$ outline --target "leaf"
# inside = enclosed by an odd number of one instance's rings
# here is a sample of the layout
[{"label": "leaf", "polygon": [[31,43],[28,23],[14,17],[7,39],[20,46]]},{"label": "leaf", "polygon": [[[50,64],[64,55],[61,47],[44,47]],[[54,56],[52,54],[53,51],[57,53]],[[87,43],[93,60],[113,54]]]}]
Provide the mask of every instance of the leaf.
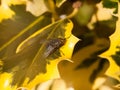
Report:
[{"label": "leaf", "polygon": [[118,0],[114,1],[115,0],[103,0],[103,6],[107,8],[115,8],[117,6],[118,8]]},{"label": "leaf", "polygon": [[9,7],[12,5],[20,5],[25,3],[25,1],[21,0],[17,1],[19,0],[0,0],[0,13],[1,11],[0,16],[0,22],[5,19],[13,18],[11,17],[16,14],[13,12],[15,11],[11,11],[13,10]]},{"label": "leaf", "polygon": [[[119,30],[120,32],[119,27],[120,29],[119,25],[120,27],[119,23],[120,21],[118,17],[118,20],[116,24],[116,29],[114,33],[110,36],[111,44],[109,50],[105,52],[102,54],[101,55],[101,56],[109,59],[110,65],[110,66],[107,71],[106,74],[107,75],[116,79],[120,81],[120,76],[119,78],[120,74],[120,68],[118,64],[116,63],[117,61],[112,58],[111,55],[116,55],[116,53],[120,50],[117,48],[115,48],[119,46],[120,39],[119,41],[120,38],[119,33],[120,33]],[[119,17],[119,12],[118,15]]]},{"label": "leaf", "polygon": [[56,2],[56,6],[59,7],[67,0],[55,0]]},{"label": "leaf", "polygon": [[[119,27],[120,29],[119,25],[120,27],[119,23],[120,21],[118,17],[118,20],[116,24],[116,28],[114,33],[110,36],[111,44],[109,50],[101,54],[101,56],[109,59],[110,65],[110,66],[107,71],[106,74],[107,75],[114,78],[118,80],[120,80],[119,76],[120,74],[120,69],[119,64],[118,66],[116,62],[111,56],[111,55],[115,55],[118,50],[119,52],[118,48],[115,48],[119,46],[120,39],[119,41],[120,38],[119,33],[120,33],[119,30],[120,32]],[[119,18],[119,15],[118,16]]]},{"label": "leaf", "polygon": [[[0,16],[0,22],[2,22],[2,20],[10,18],[14,15],[14,12],[7,6],[9,5],[0,5],[0,13],[1,11]],[[5,9],[5,7],[6,7],[6,8]]]},{"label": "leaf", "polygon": [[118,13],[118,0],[117,1],[113,0],[103,0],[103,6],[106,8],[115,8],[115,9],[114,13]]},{"label": "leaf", "polygon": [[[29,13],[25,11],[25,6],[23,5],[19,5],[15,6],[11,6],[11,8],[15,11],[16,15],[13,16],[12,19],[4,20],[1,24],[0,22],[0,26],[2,29],[0,35],[1,33],[1,38],[5,39],[1,42],[4,42],[0,44],[2,45],[6,42],[12,37],[21,31],[21,28],[22,30],[25,26],[26,28],[28,24],[29,25],[32,21],[34,21],[36,18]],[[8,34],[10,35],[9,36],[5,38],[6,37],[2,35],[8,35]],[[24,20],[24,24],[23,22]],[[8,33],[12,33],[10,34]]]},{"label": "leaf", "polygon": [[[81,35],[79,37],[83,39],[76,45],[76,46],[74,50],[76,50],[75,51],[72,58],[72,62],[65,61],[65,60],[60,62],[58,65],[59,70],[61,78],[64,79],[68,86],[70,85],[74,87],[75,90],[79,90],[83,89],[88,90],[92,90],[93,84],[96,79],[97,78],[104,75],[108,68],[110,64],[108,60],[108,58],[104,57],[97,56],[104,52],[108,50],[110,46],[110,41],[109,36],[113,34],[115,31],[116,24],[117,18],[118,17],[112,17],[111,19],[102,21],[97,21],[94,29],[92,29],[92,31],[87,28],[87,31],[85,32]],[[80,29],[77,28],[79,31]],[[80,22],[79,24],[81,24]],[[84,25],[86,25],[85,23]],[[73,27],[75,28],[77,27]]]},{"label": "leaf", "polygon": [[[62,61],[59,63],[59,71],[60,71],[61,78],[64,79],[67,84],[67,85],[71,85],[71,87],[74,87],[75,90],[79,90],[84,88],[85,90],[92,90],[92,85],[93,85],[94,81],[97,77],[102,76],[104,72],[105,73],[106,69],[107,69],[109,64],[108,61],[105,59],[97,57],[96,59],[93,57],[93,58],[91,58],[91,60],[89,61],[89,59],[86,59],[86,63],[88,63],[91,62],[91,65],[90,66],[87,66],[87,64],[84,63],[84,64],[82,62],[83,62],[83,60],[79,58],[79,60],[82,60],[81,62],[79,62],[79,64],[78,64],[77,60],[76,62],[73,61],[73,63],[67,61]],[[91,60],[93,60],[93,58],[94,58],[95,61],[94,62],[91,62]],[[78,65],[79,65],[79,68],[78,68]],[[80,54],[78,54],[80,56]],[[82,63],[81,65],[80,63]],[[68,73],[66,74],[66,73]],[[78,57],[78,56],[77,56]],[[83,77],[84,77],[84,78]]]},{"label": "leaf", "polygon": [[[55,49],[59,49],[60,45],[58,48],[53,48],[55,47],[48,43],[51,43],[51,40],[55,40],[53,44],[56,44],[56,41],[59,45],[59,41],[58,37],[59,38],[65,39],[72,34],[70,33],[69,33],[66,38],[65,32],[71,32],[72,26],[72,22],[69,20],[62,20],[55,23],[49,25],[44,28],[37,31],[29,37],[22,42],[18,48],[20,48],[19,49],[18,52],[14,55],[8,58],[6,58],[2,60],[4,64],[3,68],[3,72],[11,72],[15,73],[13,75],[12,85],[16,85],[17,84],[18,86],[22,84],[26,78],[29,78],[28,82],[29,82],[35,78],[38,74],[43,73],[43,74],[47,72],[46,67],[47,63],[48,65],[47,59],[50,55],[51,54],[55,52],[56,50],[52,52],[48,50]],[[41,42],[42,38],[44,42]],[[23,46],[25,45],[28,45],[24,47]],[[21,49],[20,49],[21,47],[23,48]],[[29,43],[31,44],[26,44]]]},{"label": "leaf", "polygon": [[[15,54],[15,49],[16,49],[18,44],[23,40],[36,31],[41,28],[49,24],[50,22],[51,24],[51,15],[50,13],[46,13],[41,16],[37,18],[33,16],[33,15],[28,12],[26,12],[25,7],[24,5],[14,5],[16,6],[11,6],[12,10],[14,10],[16,14],[16,15],[13,16],[12,19],[5,20],[1,23],[0,24],[1,31],[0,34],[1,35],[0,38],[1,42],[0,43],[0,56],[1,58],[6,57],[8,57],[14,54]],[[7,37],[5,36],[6,34],[7,36]],[[42,21],[42,25],[41,23]]]},{"label": "leaf", "polygon": [[120,66],[120,51],[115,51],[117,52],[113,55],[111,55],[111,56],[118,66]]},{"label": "leaf", "polygon": [[47,11],[48,11],[48,9],[45,4],[44,0],[34,0],[30,1],[32,0],[27,0],[26,6],[26,10],[30,12],[34,15],[36,16],[40,16],[41,15]]},{"label": "leaf", "polygon": [[8,4],[9,6],[12,5],[19,5],[24,4],[26,0],[1,0],[1,3],[4,4]]},{"label": "leaf", "polygon": [[96,90],[102,88],[102,90],[107,90],[109,88],[113,90],[119,90],[120,88],[119,89],[119,84],[120,82],[114,78],[107,76],[101,76],[103,77],[98,77],[95,82],[93,88],[93,90]]},{"label": "leaf", "polygon": [[[91,90],[94,82],[97,77],[104,75],[105,72],[109,66],[109,63],[107,59],[105,58],[99,57],[98,55],[109,49],[110,44],[109,39],[105,37],[98,37],[94,30],[92,31],[90,31],[84,34],[81,41],[77,44],[76,43],[75,51],[72,58],[72,62],[65,61],[65,60],[60,62],[58,65],[59,70],[61,78],[64,79],[68,86],[69,84],[74,87],[75,90],[85,89],[86,90]],[[90,41],[86,41],[88,37],[91,41],[91,43],[89,43]],[[84,77],[86,78],[83,78]]]},{"label": "leaf", "polygon": [[[41,74],[36,77],[33,81],[26,85],[26,84],[24,85],[30,89],[37,85],[38,83],[42,83],[48,80],[59,78],[60,78],[59,72],[58,69],[58,65],[60,61],[66,59],[71,62],[70,57],[71,59],[73,51],[75,44],[80,40],[77,38],[73,35],[72,35],[68,38],[67,39],[65,45],[63,45],[60,49],[61,57],[58,57],[60,58],[50,60],[50,64],[47,64],[47,68],[46,66],[47,70],[48,71],[44,74]],[[67,35],[69,31],[65,33],[67,34],[65,35]],[[69,28],[68,26],[68,28],[67,31]],[[54,54],[57,52],[53,53]]]},{"label": "leaf", "polygon": [[93,25],[95,25],[94,31],[95,29],[96,34],[100,37],[108,37],[114,33],[116,28],[116,22],[118,19],[118,17],[113,16],[112,18],[107,20],[99,21]]},{"label": "leaf", "polygon": [[1,90],[16,90],[13,86],[12,89],[11,88],[10,84],[11,82],[12,74],[4,73],[2,74],[0,74],[0,88]]}]

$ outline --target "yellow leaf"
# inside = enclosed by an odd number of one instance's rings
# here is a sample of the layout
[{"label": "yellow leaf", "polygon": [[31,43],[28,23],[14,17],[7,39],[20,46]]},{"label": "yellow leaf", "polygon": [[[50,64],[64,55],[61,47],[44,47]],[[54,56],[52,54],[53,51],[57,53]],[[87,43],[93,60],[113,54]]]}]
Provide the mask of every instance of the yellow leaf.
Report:
[{"label": "yellow leaf", "polygon": [[2,4],[0,7],[0,23],[3,19],[7,19],[12,17],[15,13],[11,10],[7,4]]},{"label": "yellow leaf", "polygon": [[25,3],[25,0],[1,0],[0,11],[0,23],[3,19],[7,19],[12,18],[13,15],[15,14],[14,11],[13,12],[10,8],[10,5],[23,4]]},{"label": "yellow leaf", "polygon": [[107,75],[115,78],[119,80],[120,80],[120,78],[118,77],[120,74],[120,68],[114,61],[111,56],[111,55],[115,54],[115,53],[117,50],[116,46],[117,47],[120,43],[120,34],[119,36],[120,32],[120,4],[119,7],[118,11],[119,9],[118,13],[119,12],[118,14],[119,18],[117,22],[116,29],[115,33],[114,34],[110,36],[111,44],[109,50],[108,50],[102,54],[100,55],[103,57],[109,58],[108,59],[110,62],[110,66],[107,71],[106,73]]},{"label": "yellow leaf", "polygon": [[12,79],[10,78],[12,78],[12,74],[10,73],[4,73],[0,75],[0,89],[3,90],[15,90],[15,88],[11,87],[10,84]]},{"label": "yellow leaf", "polygon": [[50,64],[47,65],[47,73],[39,75],[34,79],[31,83],[27,84],[24,83],[24,87],[26,87],[30,89],[36,85],[36,84],[44,82],[48,80],[55,79],[56,78],[60,78],[59,72],[58,69],[58,63],[62,60],[68,59],[68,61],[69,61],[72,55],[75,44],[77,43],[79,39],[72,35],[71,35],[69,39],[68,37],[66,44],[62,47],[60,49],[63,55],[63,56],[55,60],[51,60]]},{"label": "yellow leaf", "polygon": [[[72,55],[73,50],[75,45],[79,39],[72,35],[71,32],[73,25],[71,21],[67,19],[63,20],[61,20],[52,24],[49,25],[37,31],[30,36],[21,43],[18,47],[16,53],[13,57],[1,60],[4,62],[3,69],[3,71],[8,72],[6,71],[13,72],[12,86],[13,85],[20,84],[18,85],[23,86],[31,89],[32,87],[38,83],[40,83],[47,80],[56,78],[60,77],[59,74],[57,67],[58,62],[65,59],[70,59]],[[51,46],[51,41],[48,40],[57,40],[57,38],[62,38],[66,41],[63,47],[59,47],[54,50],[54,48],[55,47]],[[60,56],[56,58],[53,57],[50,61],[49,59],[49,54],[51,55],[51,49],[53,49],[53,51],[52,53],[57,50],[58,49],[60,53]],[[33,55],[31,54],[34,50],[37,46],[38,47],[37,52],[37,54],[35,49],[35,53]],[[36,64],[36,59],[38,65],[38,61],[40,65],[38,66]],[[21,73],[20,80],[18,79],[20,73]],[[41,64],[42,60],[45,64],[45,67],[42,62]],[[32,48],[32,52],[30,53],[29,52]],[[54,43],[56,42],[52,42],[52,46]],[[26,50],[28,50],[28,53],[26,53]],[[49,53],[47,55],[47,57],[45,53]],[[20,66],[23,66],[24,69],[20,69],[23,68]],[[32,56],[34,58],[29,58]],[[32,72],[35,70],[35,73]],[[44,39],[43,40],[43,41],[40,40]],[[57,56],[57,53],[55,52],[56,54]],[[24,52],[25,49],[25,54]],[[46,62],[49,61],[48,63]],[[58,42],[57,44],[59,44]],[[35,67],[36,65],[37,67]],[[14,71],[15,69],[15,73]],[[44,71],[45,69],[45,73]],[[34,47],[31,47],[32,46]],[[34,55],[35,54],[35,57]],[[50,56],[51,57],[53,56]],[[24,62],[26,63],[23,63]]]},{"label": "yellow leaf", "polygon": [[26,2],[26,10],[32,13],[33,15],[38,16],[42,14],[47,11],[48,11],[48,10],[45,4],[44,0],[31,0],[33,1],[29,0]]}]

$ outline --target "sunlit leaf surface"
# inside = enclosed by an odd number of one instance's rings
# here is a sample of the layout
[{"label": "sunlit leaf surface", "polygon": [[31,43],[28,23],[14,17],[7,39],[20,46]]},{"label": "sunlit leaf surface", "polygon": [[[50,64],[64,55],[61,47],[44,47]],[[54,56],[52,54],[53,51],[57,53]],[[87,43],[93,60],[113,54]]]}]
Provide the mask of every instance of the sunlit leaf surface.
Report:
[{"label": "sunlit leaf surface", "polygon": [[59,7],[67,0],[55,0],[56,2],[56,6]]},{"label": "sunlit leaf surface", "polygon": [[[115,32],[116,26],[117,17],[114,17],[114,16],[109,19],[102,20],[98,21],[94,24],[94,27],[91,31],[90,29],[85,27],[79,26],[78,22],[76,22],[74,19],[74,23],[77,23],[76,25],[77,27],[81,27],[84,29],[79,29],[77,30],[81,30],[82,33],[81,36],[79,33],[79,36],[82,40],[79,42],[78,43],[75,48],[75,53],[73,54],[72,61],[74,62],[62,61],[59,64],[59,66],[60,74],[63,79],[67,82],[68,86],[72,86],[76,89],[74,90],[82,90],[80,89],[88,90],[92,90],[92,88],[93,84],[96,79],[97,78],[102,76],[106,74],[105,73],[110,65],[109,60],[109,59],[98,56],[99,55],[108,50],[110,46],[110,41],[109,36],[113,34]],[[83,32],[82,32],[85,28],[87,30]],[[91,18],[90,16],[89,18]],[[98,19],[99,20],[99,16]],[[87,15],[86,16],[87,18]],[[78,33],[77,34],[78,36]]]},{"label": "sunlit leaf surface", "polygon": [[119,10],[118,6],[119,0],[58,0],[0,0],[0,90],[16,90],[18,87],[18,90],[25,89],[31,89],[35,87],[34,89],[45,90],[57,90],[62,89],[69,90],[119,90],[120,80],[120,64],[119,59],[120,55],[119,50],[120,38],[119,33]]},{"label": "sunlit leaf surface", "polygon": [[[2,60],[4,64],[3,68],[3,72],[12,72],[14,73],[13,78],[12,84],[14,85],[15,84],[21,85],[26,78],[29,78],[29,81],[33,80],[39,73],[45,73],[47,72],[46,67],[46,65],[50,63],[48,58],[48,61],[47,58],[52,55],[51,54],[58,50],[61,46],[65,44],[66,41],[65,32],[67,28],[65,27],[70,27],[69,23],[72,23],[68,20],[64,20],[57,22],[50,25],[46,27],[41,30],[39,30],[23,41],[20,45],[22,47],[18,47],[19,49],[16,54],[8,58],[2,59]],[[59,53],[56,52],[56,58],[59,57]],[[22,75],[19,74],[23,73],[22,74]],[[29,53],[30,52],[32,53]]]},{"label": "sunlit leaf surface", "polygon": [[32,13],[33,15],[38,16],[39,16],[47,11],[48,11],[47,6],[45,4],[44,0],[27,0],[26,5],[26,10]]},{"label": "sunlit leaf surface", "polygon": [[15,15],[14,10],[13,12],[11,8],[10,10],[10,6],[13,5],[18,5],[26,3],[25,2],[25,0],[0,0],[0,22],[5,19],[9,19],[10,18],[14,15]]}]

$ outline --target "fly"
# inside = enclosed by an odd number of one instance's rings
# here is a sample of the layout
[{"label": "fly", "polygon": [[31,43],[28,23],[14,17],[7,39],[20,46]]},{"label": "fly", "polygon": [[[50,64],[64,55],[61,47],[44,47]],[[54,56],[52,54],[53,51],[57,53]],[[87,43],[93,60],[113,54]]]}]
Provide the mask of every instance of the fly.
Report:
[{"label": "fly", "polygon": [[50,39],[48,43],[47,44],[47,48],[44,54],[46,57],[47,57],[53,53],[57,50],[62,46],[64,45],[66,40],[62,38],[57,38],[53,39]]}]

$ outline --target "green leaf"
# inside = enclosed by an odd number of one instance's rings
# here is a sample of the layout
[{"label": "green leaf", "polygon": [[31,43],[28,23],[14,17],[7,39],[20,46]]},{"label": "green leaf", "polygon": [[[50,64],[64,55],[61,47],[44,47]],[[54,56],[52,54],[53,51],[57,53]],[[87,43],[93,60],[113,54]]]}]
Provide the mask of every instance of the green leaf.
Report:
[{"label": "green leaf", "polygon": [[[12,85],[13,85],[17,84],[18,86],[22,84],[26,78],[29,78],[29,82],[35,78],[38,74],[42,73],[42,74],[47,72],[46,67],[47,64],[51,64],[47,62],[50,55],[52,55],[52,53],[56,53],[57,49],[58,50],[63,44],[64,46],[65,38],[67,38],[65,34],[66,30],[68,30],[67,27],[72,27],[68,24],[72,22],[68,20],[61,20],[57,22],[56,22],[45,27],[37,31],[30,36],[26,39],[18,46],[17,53],[10,57],[3,59],[2,60],[4,64],[3,67],[3,72],[13,72],[13,76]],[[71,30],[73,28],[69,28],[71,32]]]},{"label": "green leaf", "polygon": [[[19,33],[20,31],[26,27],[32,22],[36,19],[38,19],[29,13],[27,11],[26,13],[25,6],[26,5],[17,5],[15,6],[11,6],[11,8],[15,13],[15,14],[11,19],[5,20],[0,23],[1,32],[0,33],[1,36],[0,37],[2,42],[0,42],[0,46],[1,46],[9,40],[15,35]],[[7,37],[4,36],[7,35]]]},{"label": "green leaf", "polygon": [[99,37],[108,37],[114,33],[116,28],[116,23],[118,19],[118,18],[113,16],[112,18],[108,20],[99,21],[93,25],[95,25],[95,26],[94,30]]},{"label": "green leaf", "polygon": [[116,52],[113,56],[112,54],[111,56],[118,66],[120,66],[120,51],[120,47],[118,45],[117,47],[119,50],[117,51]]},{"label": "green leaf", "polygon": [[[15,54],[15,49],[16,49],[18,44],[30,35],[39,29],[51,23],[51,15],[50,13],[46,13],[41,16],[37,18],[33,16],[33,15],[28,12],[26,12],[25,7],[24,5],[18,5],[14,6],[11,6],[11,9],[16,13],[12,18],[12,19],[5,20],[1,23],[0,24],[1,31],[0,34],[0,41],[1,39],[0,46],[0,56],[1,58],[6,57],[8,57]],[[6,36],[7,34],[7,38]]]},{"label": "green leaf", "polygon": [[118,6],[118,2],[115,2],[111,0],[103,0],[103,6],[109,8],[116,8],[114,7]]},{"label": "green leaf", "polygon": [[[97,33],[93,30],[89,30],[91,31],[88,31],[82,35],[81,34],[82,41],[81,41],[76,45],[75,49],[75,53],[74,53],[72,58],[72,62],[65,61],[61,61],[58,65],[60,74],[62,79],[64,79],[68,86],[69,84],[73,86],[75,90],[82,90],[80,89],[91,90],[92,88],[92,86],[97,77],[104,75],[104,74],[109,66],[109,63],[107,59],[97,56],[99,55],[108,49],[110,45],[110,41],[109,41],[108,37],[99,37]],[[86,78],[83,78],[84,77]]]},{"label": "green leaf", "polygon": [[103,2],[102,2],[104,7],[107,8],[115,8],[115,9],[114,13],[118,13],[118,0],[114,1],[116,0],[103,0]]}]

